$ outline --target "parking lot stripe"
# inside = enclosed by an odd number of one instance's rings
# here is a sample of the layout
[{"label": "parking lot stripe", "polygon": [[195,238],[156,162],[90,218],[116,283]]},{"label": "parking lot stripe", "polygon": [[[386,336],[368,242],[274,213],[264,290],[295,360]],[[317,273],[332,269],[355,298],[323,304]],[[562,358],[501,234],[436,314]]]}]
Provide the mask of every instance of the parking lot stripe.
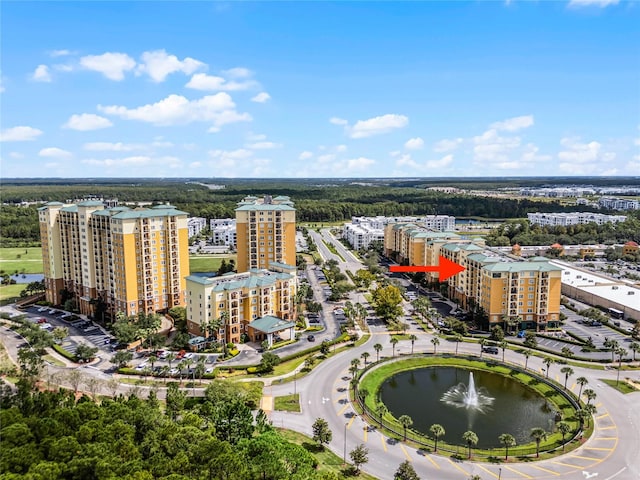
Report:
[{"label": "parking lot stripe", "polygon": [[533,477],[530,476],[517,470],[516,469],[506,465],[503,465],[502,467],[512,472],[522,476],[523,477],[528,479],[532,479]]},{"label": "parking lot stripe", "polygon": [[602,430],[606,430],[615,429],[618,427],[614,425],[612,426],[604,427],[600,427],[597,429]]},{"label": "parking lot stripe", "polygon": [[584,449],[589,450],[609,451],[611,451],[615,449],[613,448],[593,447],[592,447],[584,447]]},{"label": "parking lot stripe", "polygon": [[385,437],[381,434],[380,436],[382,445],[385,452],[387,452],[388,451],[387,446],[385,441]]},{"label": "parking lot stripe", "polygon": [[424,456],[438,469],[440,469],[441,468],[430,455],[425,454]]},{"label": "parking lot stripe", "polygon": [[494,473],[486,468],[479,464],[476,464],[476,466],[493,476],[495,478],[499,478],[499,476]]},{"label": "parking lot stripe", "polygon": [[471,474],[468,472],[460,466],[455,462],[450,459],[447,459],[453,466],[468,476]]},{"label": "parking lot stripe", "polygon": [[347,404],[344,405],[337,414],[339,416],[340,416],[346,411],[349,406],[348,402]]},{"label": "parking lot stripe", "polygon": [[568,458],[574,458],[583,459],[591,461],[601,461],[602,459],[590,457],[587,457],[578,455],[574,455]]},{"label": "parking lot stripe", "polygon": [[598,437],[593,440],[618,440],[618,437]]},{"label": "parking lot stripe", "polygon": [[348,395],[344,394],[342,395],[341,395],[333,402],[338,403],[339,403],[339,402],[347,397],[347,396]]},{"label": "parking lot stripe", "polygon": [[554,475],[558,476],[561,475],[557,472],[547,469],[546,468],[531,464],[529,466]]},{"label": "parking lot stripe", "polygon": [[402,444],[401,443],[397,445],[399,445],[401,449],[408,461],[412,461],[412,458],[411,458],[406,450]]},{"label": "parking lot stripe", "polygon": [[563,466],[572,468],[573,469],[578,469],[583,468],[582,466],[573,464],[569,464],[557,461],[552,461],[552,463]]},{"label": "parking lot stripe", "polygon": [[352,416],[349,422],[348,421],[347,429],[350,429],[356,417],[356,415]]},{"label": "parking lot stripe", "polygon": [[597,421],[598,420],[604,418],[610,415],[608,414],[610,413],[607,413],[603,414],[599,416],[595,417]]},{"label": "parking lot stripe", "polygon": [[363,442],[365,443],[367,442],[368,434],[368,427],[365,426],[363,429]]}]

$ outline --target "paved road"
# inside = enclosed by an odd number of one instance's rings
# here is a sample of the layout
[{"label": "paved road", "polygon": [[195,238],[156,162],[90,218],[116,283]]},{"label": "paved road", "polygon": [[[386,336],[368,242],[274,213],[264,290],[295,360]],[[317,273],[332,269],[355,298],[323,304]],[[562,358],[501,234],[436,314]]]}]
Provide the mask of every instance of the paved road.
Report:
[{"label": "paved road", "polygon": [[[310,435],[312,422],[319,417],[326,418],[333,432],[333,440],[329,446],[338,456],[344,456],[345,446],[347,454],[358,444],[364,443],[369,450],[369,462],[364,469],[382,479],[391,479],[398,465],[405,460],[410,460],[421,478],[443,480],[454,479],[461,480],[475,474],[484,479],[563,479],[574,480],[590,478],[601,480],[628,480],[640,478],[640,408],[640,393],[623,395],[600,382],[599,378],[615,378],[615,373],[577,368],[573,377],[586,376],[597,394],[596,433],[582,447],[566,455],[545,461],[500,465],[484,463],[456,462],[445,456],[427,454],[386,437],[357,416],[347,398],[350,377],[348,371],[351,359],[368,350],[375,357],[372,345],[379,342],[384,345],[383,355],[391,355],[389,336],[380,328],[373,327],[373,338],[368,343],[340,356],[330,359],[317,367],[313,375],[297,381],[297,390],[301,395],[302,413],[272,412],[273,425],[294,429]],[[267,394],[276,396],[293,393],[293,385],[287,384],[267,388]],[[416,331],[420,338],[415,346],[416,352],[423,350],[432,351],[428,334]],[[506,361],[523,365],[523,357],[514,352],[507,351]],[[531,356],[528,367],[539,370],[543,367],[542,360]],[[477,354],[477,345],[461,344],[460,352]],[[561,381],[559,368],[552,367],[551,376]],[[400,351],[410,351],[410,342],[399,343]],[[456,347],[441,344],[440,351],[444,348],[451,351]],[[573,384],[570,388],[575,392],[579,387]]]}]

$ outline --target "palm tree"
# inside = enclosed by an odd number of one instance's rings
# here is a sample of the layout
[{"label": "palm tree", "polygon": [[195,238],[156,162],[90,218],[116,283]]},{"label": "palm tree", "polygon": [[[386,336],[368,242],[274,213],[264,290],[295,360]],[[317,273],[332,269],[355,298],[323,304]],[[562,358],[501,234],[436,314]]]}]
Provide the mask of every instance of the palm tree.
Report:
[{"label": "palm tree", "polygon": [[376,362],[380,361],[379,360],[380,352],[383,348],[383,347],[380,343],[376,343],[373,347],[376,352],[377,357]]},{"label": "palm tree", "polygon": [[463,433],[462,438],[464,442],[468,445],[468,457],[470,460],[471,456],[471,452],[472,446],[475,446],[478,442],[478,438],[477,434],[472,431],[467,431]]},{"label": "palm tree", "polygon": [[437,452],[438,442],[439,438],[445,435],[445,430],[443,426],[439,424],[432,424],[429,430],[431,434],[434,438],[434,452]]},{"label": "palm tree", "polygon": [[527,370],[528,362],[528,360],[531,355],[531,351],[529,350],[524,350],[522,353],[525,358],[525,370]]},{"label": "palm tree", "polygon": [[349,371],[352,377],[352,379],[355,379],[356,376],[358,371],[358,367],[357,366],[352,364],[349,369]]},{"label": "palm tree", "polygon": [[480,358],[482,358],[483,352],[485,347],[488,343],[488,340],[485,338],[483,338],[480,342],[481,351],[480,352]]},{"label": "palm tree", "polygon": [[570,348],[565,346],[566,347],[562,347],[561,352],[561,353],[564,357],[569,358],[573,356],[572,350]]},{"label": "palm tree", "polygon": [[562,367],[560,371],[565,375],[564,389],[566,390],[567,388],[567,382],[569,377],[574,374],[574,370],[570,367],[568,366],[564,366],[566,367]]},{"label": "palm tree", "polygon": [[407,428],[413,425],[413,421],[411,417],[407,415],[403,415],[398,418],[398,420],[403,427],[404,431],[404,439],[406,442],[407,436]]},{"label": "palm tree", "polygon": [[597,395],[595,391],[591,389],[585,389],[584,392],[583,392],[588,401],[588,405],[592,401],[597,397]]},{"label": "palm tree", "polygon": [[388,412],[387,406],[381,403],[376,407],[376,412],[378,416],[380,421],[380,425],[382,426],[383,420],[383,418]]},{"label": "palm tree", "polygon": [[151,365],[151,369],[153,372],[154,368],[155,362],[157,362],[158,358],[156,355],[150,355],[149,357],[149,361]]},{"label": "palm tree", "polygon": [[362,359],[363,357],[364,363],[365,368],[367,365],[367,360],[370,356],[370,353],[365,351],[361,355]]},{"label": "palm tree", "polygon": [[586,377],[582,376],[576,379],[576,383],[581,386],[580,387],[578,395],[578,399],[580,399],[581,398],[582,390],[584,386],[584,385],[588,384],[588,381]]},{"label": "palm tree", "polygon": [[629,346],[630,349],[633,353],[633,360],[635,363],[636,359],[636,353],[640,351],[640,344],[636,342],[632,342]]},{"label": "palm tree", "polygon": [[164,378],[164,382],[166,383],[168,375],[169,375],[170,367],[165,365],[161,369],[161,374]]},{"label": "palm tree", "polygon": [[176,354],[172,352],[171,352],[167,355],[166,359],[168,363],[169,369],[170,371],[171,369],[172,363],[176,358]]},{"label": "palm tree", "polygon": [[605,347],[609,346],[607,347],[610,349],[612,357],[612,363],[614,360],[614,356],[619,346],[619,343],[615,340],[610,340],[607,346],[606,344]]},{"label": "palm tree", "polygon": [[351,360],[351,365],[353,368],[354,366],[357,374],[357,372],[360,364],[360,360],[357,358],[355,358]]},{"label": "palm tree", "polygon": [[585,405],[584,410],[586,413],[587,423],[587,427],[589,427],[591,418],[596,412],[597,414],[597,408],[594,404],[588,403],[590,404]]},{"label": "palm tree", "polygon": [[516,440],[514,436],[510,434],[506,433],[499,435],[499,440],[505,447],[505,460],[508,460],[508,452],[509,448],[516,445]]},{"label": "palm tree", "polygon": [[565,449],[565,439],[566,435],[570,432],[571,428],[571,427],[568,422],[562,421],[558,423],[557,427],[558,431],[562,434],[563,452]]},{"label": "palm tree", "polygon": [[415,334],[411,334],[409,337],[409,339],[411,342],[411,354],[415,353],[414,352],[414,343],[418,338]]},{"label": "palm tree", "polygon": [[554,363],[554,359],[550,357],[545,357],[543,361],[547,368],[546,369],[546,378],[549,378],[550,365]]},{"label": "palm tree", "polygon": [[621,347],[616,350],[616,354],[618,355],[618,361],[619,363],[617,373],[616,385],[618,385],[619,381],[621,367],[621,363],[624,356],[629,352],[623,348]]},{"label": "palm tree", "polygon": [[392,337],[390,341],[390,342],[392,345],[392,356],[395,357],[395,348],[397,344],[399,341],[397,337]]},{"label": "palm tree", "polygon": [[534,440],[536,443],[536,456],[539,457],[539,450],[540,444],[542,440],[547,438],[547,433],[543,428],[537,427],[532,429],[530,435]]},{"label": "palm tree", "polygon": [[500,348],[502,349],[502,360],[504,363],[505,359],[505,352],[508,347],[508,342],[507,342],[503,340],[500,344]]},{"label": "palm tree", "polygon": [[460,333],[456,333],[454,337],[454,341],[456,344],[456,348],[455,353],[457,356],[458,352],[458,349],[459,343],[463,341],[463,337]]},{"label": "palm tree", "polygon": [[437,337],[433,337],[431,340],[432,345],[433,343],[434,349],[434,355],[435,355],[437,351],[437,347],[439,344],[440,343],[438,338]]},{"label": "palm tree", "polygon": [[583,428],[585,419],[587,419],[589,415],[587,411],[583,409],[580,409],[576,411],[575,416],[579,420],[581,429]]}]

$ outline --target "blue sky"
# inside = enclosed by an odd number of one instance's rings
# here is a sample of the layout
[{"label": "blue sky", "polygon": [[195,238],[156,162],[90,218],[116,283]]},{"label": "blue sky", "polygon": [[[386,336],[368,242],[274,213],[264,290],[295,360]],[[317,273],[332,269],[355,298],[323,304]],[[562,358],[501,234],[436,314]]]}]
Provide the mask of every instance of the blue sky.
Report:
[{"label": "blue sky", "polygon": [[640,3],[611,0],[571,0],[563,2],[524,2],[513,0],[505,2],[253,2],[1,2],[1,176],[6,177],[387,177],[591,175],[640,175]]}]

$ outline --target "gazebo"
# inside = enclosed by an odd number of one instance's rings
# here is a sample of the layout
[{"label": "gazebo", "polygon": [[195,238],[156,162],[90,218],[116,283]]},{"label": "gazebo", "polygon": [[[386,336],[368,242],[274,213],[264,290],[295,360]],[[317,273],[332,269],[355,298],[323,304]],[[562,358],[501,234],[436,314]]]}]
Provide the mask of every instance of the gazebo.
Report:
[{"label": "gazebo", "polygon": [[285,320],[271,315],[267,315],[253,321],[248,324],[248,333],[251,341],[260,342],[266,339],[270,348],[273,344],[273,335],[276,333],[283,332],[283,337],[288,337],[288,339],[294,339],[295,337],[294,331],[295,327],[295,322]]}]

